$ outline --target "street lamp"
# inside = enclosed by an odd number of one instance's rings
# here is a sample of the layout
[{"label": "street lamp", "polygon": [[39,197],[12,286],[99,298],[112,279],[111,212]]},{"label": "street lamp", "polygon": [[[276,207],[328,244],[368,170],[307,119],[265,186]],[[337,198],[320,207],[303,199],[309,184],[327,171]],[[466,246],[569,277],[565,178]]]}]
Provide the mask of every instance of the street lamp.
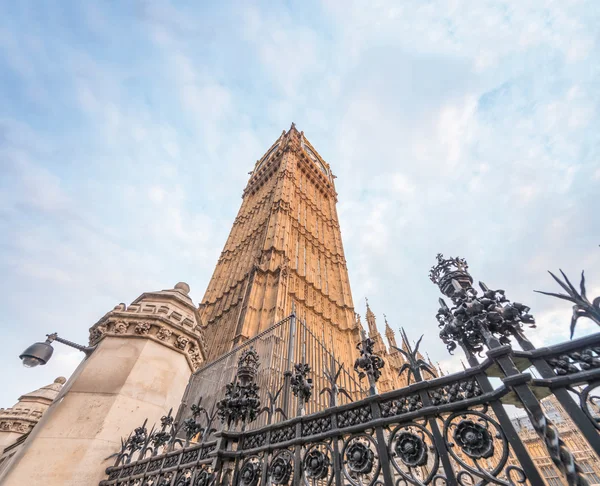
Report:
[{"label": "street lamp", "polygon": [[50,359],[54,350],[51,344],[55,341],[59,342],[83,352],[88,356],[96,349],[96,346],[88,347],[77,344],[62,338],[58,337],[57,333],[48,334],[45,342],[37,342],[28,347],[19,357],[22,361],[23,365],[28,368],[32,368],[41,365],[45,365]]}]

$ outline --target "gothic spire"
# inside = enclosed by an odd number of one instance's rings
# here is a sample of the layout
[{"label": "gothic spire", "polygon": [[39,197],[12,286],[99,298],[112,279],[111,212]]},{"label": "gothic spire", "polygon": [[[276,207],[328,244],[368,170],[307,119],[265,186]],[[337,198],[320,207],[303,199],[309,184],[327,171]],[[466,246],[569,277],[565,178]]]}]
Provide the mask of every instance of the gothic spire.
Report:
[{"label": "gothic spire", "polygon": [[394,332],[387,320],[387,316],[384,314],[385,327],[385,331],[386,337],[390,346],[392,347],[396,347],[397,346]]},{"label": "gothic spire", "polygon": [[368,300],[369,299],[365,297],[367,311],[366,309],[366,319],[368,324],[369,330],[369,336],[373,338],[375,336],[379,334],[376,324],[376,319],[374,314],[370,308]]}]

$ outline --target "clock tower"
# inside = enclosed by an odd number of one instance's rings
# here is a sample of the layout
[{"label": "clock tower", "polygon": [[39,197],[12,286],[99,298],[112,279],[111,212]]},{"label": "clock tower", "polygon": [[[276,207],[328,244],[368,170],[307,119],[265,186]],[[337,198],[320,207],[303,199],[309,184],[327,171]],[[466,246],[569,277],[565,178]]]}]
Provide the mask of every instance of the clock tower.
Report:
[{"label": "clock tower", "polygon": [[350,370],[357,355],[356,346],[360,338],[354,311],[336,206],[337,194],[331,169],[301,132],[292,124],[290,130],[283,133],[256,163],[242,196],[242,203],[199,308],[200,318],[205,331],[207,357],[210,361],[268,328],[291,313],[294,304],[298,318],[303,319],[316,336],[326,336],[327,347],[333,346],[337,357]]}]

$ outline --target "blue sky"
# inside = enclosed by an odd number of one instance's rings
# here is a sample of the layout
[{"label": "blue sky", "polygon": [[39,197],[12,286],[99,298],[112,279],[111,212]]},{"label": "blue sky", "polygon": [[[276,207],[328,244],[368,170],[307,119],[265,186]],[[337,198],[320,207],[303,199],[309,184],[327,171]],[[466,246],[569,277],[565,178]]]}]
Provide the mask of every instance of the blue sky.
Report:
[{"label": "blue sky", "polygon": [[[71,372],[82,356],[60,345],[47,367],[24,370],[17,357],[22,349],[52,331],[77,342],[86,342],[89,327],[120,301],[129,303],[143,291],[168,288],[182,279],[190,284],[195,303],[201,298],[238,209],[249,169],[292,120],[331,165],[337,177],[340,217],[355,304],[363,315],[365,295],[382,323],[383,312],[394,327],[404,326],[415,339],[425,331],[424,347],[450,370],[457,366],[437,336],[436,316],[438,292],[426,277],[437,252],[467,257],[474,277],[505,290],[511,299],[530,304],[539,326],[530,335],[538,344],[568,338],[569,305],[531,292],[555,289],[545,270],[562,268],[575,279],[582,268],[587,269],[590,295],[600,295],[600,129],[600,4],[595,1],[452,1],[166,2],[158,1],[42,1],[0,2],[0,274],[3,385],[0,406],[11,406],[19,395]],[[595,330],[582,322],[578,334]]]}]

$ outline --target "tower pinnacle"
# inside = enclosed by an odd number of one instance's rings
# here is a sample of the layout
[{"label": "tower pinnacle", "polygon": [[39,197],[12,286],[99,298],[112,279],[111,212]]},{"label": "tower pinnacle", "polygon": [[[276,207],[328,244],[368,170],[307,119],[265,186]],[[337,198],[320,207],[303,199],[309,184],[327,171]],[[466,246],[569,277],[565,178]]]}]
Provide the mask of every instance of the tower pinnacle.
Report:
[{"label": "tower pinnacle", "polygon": [[385,333],[389,344],[392,348],[397,346],[395,336],[395,334],[393,330],[390,326],[387,320],[387,317],[384,313],[385,327]]}]

